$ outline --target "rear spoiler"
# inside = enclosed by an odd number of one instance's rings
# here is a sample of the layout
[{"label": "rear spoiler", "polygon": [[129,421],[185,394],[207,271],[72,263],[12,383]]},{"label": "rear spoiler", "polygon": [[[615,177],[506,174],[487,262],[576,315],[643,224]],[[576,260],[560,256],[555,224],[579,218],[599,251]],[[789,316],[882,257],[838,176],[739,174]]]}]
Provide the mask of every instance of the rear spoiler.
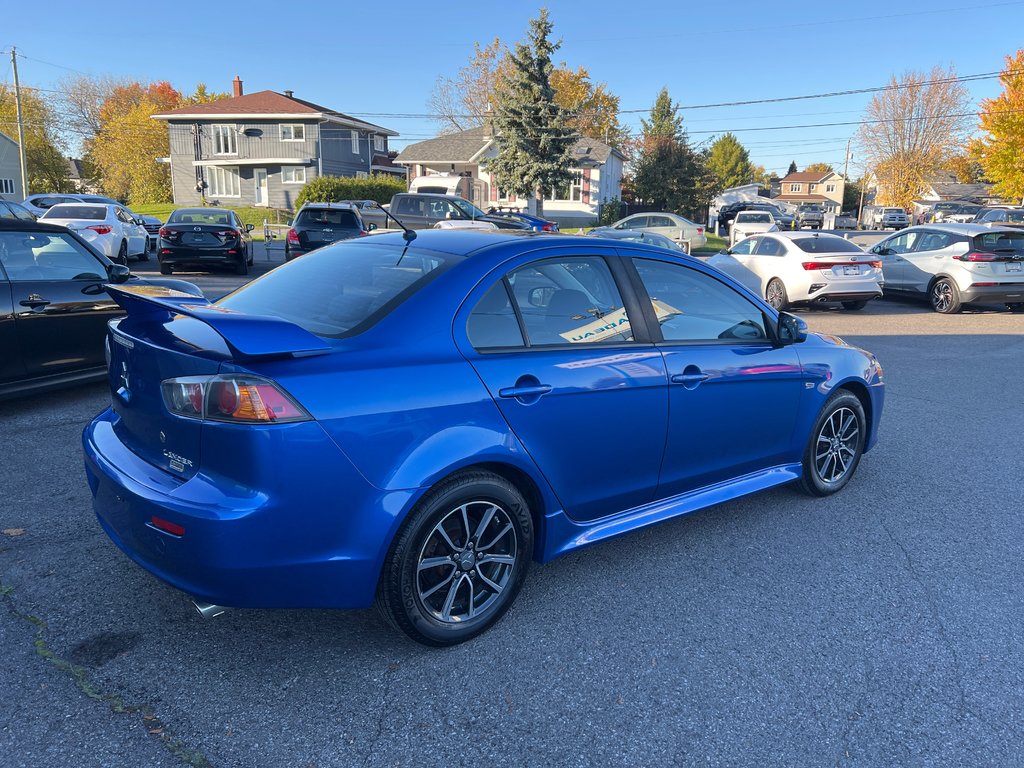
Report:
[{"label": "rear spoiler", "polygon": [[325,341],[295,324],[276,317],[239,313],[214,305],[206,299],[161,286],[149,285],[134,286],[108,285],[106,289],[115,302],[126,311],[131,318],[146,322],[163,323],[178,315],[189,317],[203,322],[221,336],[235,358],[247,358],[277,356],[308,356],[328,353],[332,349]]}]

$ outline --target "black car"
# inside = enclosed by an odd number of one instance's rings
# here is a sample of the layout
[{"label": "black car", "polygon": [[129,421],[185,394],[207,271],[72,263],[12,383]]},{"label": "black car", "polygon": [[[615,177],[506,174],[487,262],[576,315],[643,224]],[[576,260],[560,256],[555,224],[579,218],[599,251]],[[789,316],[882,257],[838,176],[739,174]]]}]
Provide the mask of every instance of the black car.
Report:
[{"label": "black car", "polygon": [[35,391],[103,378],[106,373],[104,346],[108,319],[123,313],[104,290],[107,283],[158,284],[197,296],[202,294],[194,285],[178,280],[142,280],[132,275],[128,267],[113,263],[76,234],[63,227],[39,222],[0,218],[0,391],[0,400]]},{"label": "black car", "polygon": [[368,231],[357,208],[347,203],[307,203],[299,210],[287,234],[285,244],[285,255],[286,261],[306,252],[337,241],[366,235]]},{"label": "black car", "polygon": [[176,209],[159,230],[158,253],[161,274],[168,275],[175,269],[187,268],[192,270],[209,271],[210,267],[231,267],[237,275],[246,275],[253,262],[253,252],[251,232],[255,226],[248,224],[243,225],[235,212],[227,209],[213,208]]},{"label": "black car", "polygon": [[745,200],[729,203],[719,209],[717,216],[717,223],[720,231],[728,233],[729,227],[738,212],[752,210],[763,210],[771,213],[780,229],[796,229],[796,217],[767,202]]},{"label": "black car", "polygon": [[0,219],[10,219],[26,221],[35,221],[37,217],[27,209],[17,203],[0,199]]}]

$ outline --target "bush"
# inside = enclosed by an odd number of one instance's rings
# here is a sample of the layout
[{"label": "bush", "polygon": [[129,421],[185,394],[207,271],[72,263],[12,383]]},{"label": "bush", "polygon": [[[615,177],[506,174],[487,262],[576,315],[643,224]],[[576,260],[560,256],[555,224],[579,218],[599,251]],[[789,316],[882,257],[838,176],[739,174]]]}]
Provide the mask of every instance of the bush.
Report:
[{"label": "bush", "polygon": [[613,224],[621,218],[622,204],[618,198],[613,198],[603,203],[600,210],[599,225],[606,226]]},{"label": "bush", "polygon": [[381,204],[388,204],[394,194],[407,191],[407,181],[385,174],[375,174],[368,178],[323,176],[315,178],[305,185],[296,199],[296,210],[307,202],[336,202],[344,200],[374,200]]}]

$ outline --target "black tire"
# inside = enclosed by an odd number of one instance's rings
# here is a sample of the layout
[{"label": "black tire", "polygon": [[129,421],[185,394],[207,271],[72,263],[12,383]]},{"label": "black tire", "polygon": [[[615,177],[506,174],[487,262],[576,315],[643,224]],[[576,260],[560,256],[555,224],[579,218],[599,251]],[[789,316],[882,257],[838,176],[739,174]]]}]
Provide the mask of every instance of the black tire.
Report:
[{"label": "black tire", "polygon": [[137,258],[138,262],[147,262],[149,259],[148,253],[144,252],[140,254],[139,254]]},{"label": "black tire", "polygon": [[[805,492],[813,496],[827,496],[840,490],[849,482],[856,470],[862,455],[866,434],[866,420],[862,404],[856,396],[847,390],[841,389],[832,395],[826,403],[816,421],[803,456],[800,485]],[[853,422],[848,421],[849,416],[853,416]]]},{"label": "black tire", "polygon": [[160,263],[160,273],[163,275],[171,275],[173,271],[172,266],[169,264]]},{"label": "black tire", "polygon": [[962,305],[956,282],[948,278],[938,278],[929,289],[929,301],[934,311],[945,314],[954,314],[960,312]]},{"label": "black tire", "polygon": [[788,305],[788,295],[785,287],[781,280],[777,278],[772,278],[766,286],[766,290],[765,297],[769,304],[779,311],[785,310]]},{"label": "black tire", "polygon": [[[475,637],[496,623],[512,604],[526,576],[533,549],[533,523],[528,504],[518,489],[505,478],[486,471],[465,471],[452,476],[427,493],[409,515],[392,544],[384,564],[376,597],[376,606],[387,622],[421,644],[438,647],[455,645]],[[482,565],[492,566],[489,575],[480,564],[484,557],[502,557],[503,561],[489,561]],[[422,567],[429,560],[437,561],[438,565]]]},{"label": "black tire", "polygon": [[1024,312],[1024,303],[1011,303],[1007,305],[1008,310],[1013,313],[1020,313]]},{"label": "black tire", "polygon": [[866,300],[860,300],[858,301],[850,301],[842,302],[842,305],[845,310],[852,311],[857,311],[862,309],[866,307],[868,303]]},{"label": "black tire", "polygon": [[243,255],[240,261],[234,265],[234,270],[236,275],[240,275],[242,276],[247,275],[249,271],[248,266],[248,262],[245,256]]},{"label": "black tire", "polygon": [[126,266],[128,263],[128,246],[127,241],[122,241],[119,248],[116,261],[121,264]]}]

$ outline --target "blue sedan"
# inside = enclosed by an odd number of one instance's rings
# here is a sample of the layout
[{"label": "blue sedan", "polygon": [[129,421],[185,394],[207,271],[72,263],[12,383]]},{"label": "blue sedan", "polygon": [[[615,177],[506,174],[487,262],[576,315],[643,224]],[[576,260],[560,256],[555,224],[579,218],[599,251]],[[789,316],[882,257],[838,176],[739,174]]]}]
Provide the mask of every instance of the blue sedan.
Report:
[{"label": "blue sedan", "polygon": [[111,322],[108,341],[112,404],[84,430],[87,477],[101,526],[133,561],[190,596],[204,615],[242,608],[361,608],[376,603],[390,623],[421,643],[443,647],[483,632],[506,612],[522,585],[528,566],[645,526],[778,485],[795,482],[811,495],[828,495],[848,485],[863,455],[877,440],[884,391],[881,368],[874,357],[833,337],[810,334],[799,317],[778,312],[726,276],[695,259],[639,243],[531,233],[425,231],[382,235],[331,245],[278,268],[214,304],[166,289],[109,287],[127,315]]}]

